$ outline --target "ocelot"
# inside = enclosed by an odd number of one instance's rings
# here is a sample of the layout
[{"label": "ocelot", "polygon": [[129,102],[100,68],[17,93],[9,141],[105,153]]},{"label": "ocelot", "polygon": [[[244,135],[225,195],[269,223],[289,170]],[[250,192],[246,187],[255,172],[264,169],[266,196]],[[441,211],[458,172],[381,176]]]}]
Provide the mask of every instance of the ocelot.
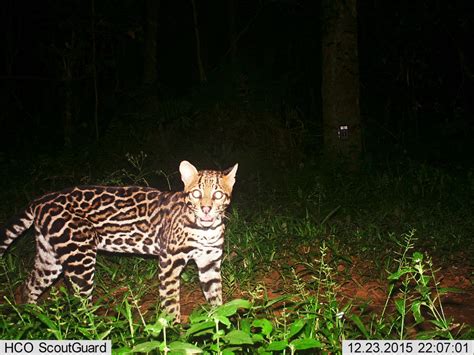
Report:
[{"label": "ocelot", "polygon": [[10,244],[26,230],[33,226],[36,239],[36,254],[32,271],[18,293],[17,302],[35,303],[40,295],[63,273],[67,284],[82,296],[91,298],[97,251],[156,255],[159,261],[159,292],[163,309],[175,316],[175,321],[180,322],[180,300],[179,296],[180,274],[188,262],[193,259],[197,265],[200,283],[206,299],[212,305],[222,304],[221,266],[224,237],[224,213],[230,202],[238,164],[224,171],[203,170],[199,171],[187,161],[182,161],[179,168],[185,191],[177,192],[164,192],[148,187],[120,187],[94,186],[76,187],[44,195],[30,203],[27,208],[0,229],[0,257]]}]

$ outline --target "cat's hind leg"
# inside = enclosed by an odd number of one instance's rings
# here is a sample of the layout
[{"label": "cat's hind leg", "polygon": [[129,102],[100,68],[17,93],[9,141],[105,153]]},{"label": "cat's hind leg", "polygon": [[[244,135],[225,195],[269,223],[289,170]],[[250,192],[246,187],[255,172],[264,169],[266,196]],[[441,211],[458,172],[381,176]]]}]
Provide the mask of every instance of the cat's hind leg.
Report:
[{"label": "cat's hind leg", "polygon": [[36,303],[41,294],[58,278],[62,271],[62,266],[53,248],[45,237],[35,227],[36,239],[36,255],[34,261],[34,267],[26,280],[15,295],[15,299],[17,303]]},{"label": "cat's hind leg", "polygon": [[65,280],[71,291],[80,296],[91,300],[92,293],[94,286],[94,280],[98,240],[96,231],[92,224],[86,220],[78,218],[74,221],[75,228],[71,233],[70,239],[65,243],[56,246],[58,252],[61,256],[61,262],[63,266]]}]

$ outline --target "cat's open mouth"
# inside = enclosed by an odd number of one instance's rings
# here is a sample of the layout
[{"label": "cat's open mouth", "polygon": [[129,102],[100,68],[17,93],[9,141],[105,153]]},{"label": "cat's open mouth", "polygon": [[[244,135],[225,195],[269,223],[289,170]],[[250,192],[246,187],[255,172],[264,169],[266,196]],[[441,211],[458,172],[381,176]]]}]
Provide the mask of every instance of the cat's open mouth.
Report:
[{"label": "cat's open mouth", "polygon": [[216,217],[209,215],[201,215],[203,216],[198,216],[198,219],[201,225],[205,227],[209,227],[209,226],[213,225],[216,219]]}]

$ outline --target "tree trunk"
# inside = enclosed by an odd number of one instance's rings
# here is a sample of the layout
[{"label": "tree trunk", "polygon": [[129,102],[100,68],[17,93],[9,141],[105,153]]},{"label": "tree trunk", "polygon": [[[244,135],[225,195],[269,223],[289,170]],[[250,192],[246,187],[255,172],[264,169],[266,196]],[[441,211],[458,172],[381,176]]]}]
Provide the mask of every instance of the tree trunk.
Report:
[{"label": "tree trunk", "polygon": [[95,0],[91,0],[91,25],[92,47],[92,73],[93,81],[94,103],[94,124],[95,140],[99,142],[99,125],[98,111],[99,99],[98,94],[97,71],[96,44],[95,21]]},{"label": "tree trunk", "polygon": [[232,64],[233,62],[234,64],[236,55],[237,49],[237,45],[236,40],[237,42],[236,27],[236,0],[228,0],[228,18],[229,28],[230,60]]},{"label": "tree trunk", "polygon": [[144,60],[143,83],[146,84],[152,84],[156,82],[157,78],[157,36],[158,22],[159,0],[146,0],[145,4],[146,14],[146,20],[144,44]]},{"label": "tree trunk", "polygon": [[197,9],[196,7],[195,0],[191,0],[192,7],[193,9],[193,13],[194,29],[196,41],[196,49],[197,63],[199,71],[200,82],[203,83],[207,81],[207,77],[205,72],[204,67],[202,60],[201,49],[200,37],[198,25]]},{"label": "tree trunk", "polygon": [[74,130],[73,117],[73,105],[72,100],[73,96],[72,85],[72,74],[69,67],[67,67],[63,77],[64,89],[64,108],[62,120],[63,128],[63,132],[64,148],[72,148],[72,139]]},{"label": "tree trunk", "polygon": [[324,149],[325,157],[331,160],[335,159],[347,164],[349,169],[353,170],[358,168],[362,145],[360,119],[359,92],[359,74],[357,28],[357,0],[322,0],[322,89],[322,100]]}]

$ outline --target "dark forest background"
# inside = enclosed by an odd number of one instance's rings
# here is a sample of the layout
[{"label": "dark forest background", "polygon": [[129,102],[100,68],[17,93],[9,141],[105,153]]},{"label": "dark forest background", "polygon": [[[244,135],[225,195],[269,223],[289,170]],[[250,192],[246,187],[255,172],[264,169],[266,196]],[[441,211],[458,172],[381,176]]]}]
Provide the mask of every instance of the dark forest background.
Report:
[{"label": "dark forest background", "polygon": [[[52,165],[65,158],[70,165],[89,163],[92,176],[98,167],[114,169],[126,155],[145,151],[152,165],[174,172],[180,159],[188,159],[200,166],[224,167],[239,160],[244,172],[299,168],[319,161],[323,151],[322,96],[322,34],[325,28],[324,6],[318,1],[277,0],[273,1],[228,0],[224,1],[180,0],[172,1],[92,0],[44,1],[4,0],[1,11],[2,61],[0,65],[1,100],[0,121],[0,163],[7,174],[30,173],[35,165],[45,161]],[[358,57],[363,164],[367,166],[381,165],[407,159],[448,168],[472,168],[474,59],[472,46],[474,7],[473,1],[407,1],[395,2],[360,0],[357,7]],[[198,62],[196,32],[200,41]]]},{"label": "dark forest background", "polygon": [[184,316],[196,310],[207,317],[189,317],[193,333],[172,327],[166,335],[159,309],[157,263],[153,258],[98,255],[93,310],[84,303],[73,303],[62,288],[52,288],[43,305],[14,305],[15,291],[32,268],[34,248],[31,234],[14,242],[0,262],[0,339],[110,339],[117,352],[165,350],[167,340],[179,340],[209,352],[222,350],[265,353],[286,350],[340,354],[340,339],[474,339],[474,158],[474,1],[406,0],[2,0],[0,10],[0,220],[4,222],[39,195],[77,185],[148,185],[163,190],[182,190],[178,167],[184,158],[199,168],[222,169],[239,164],[228,220],[222,270],[225,300],[250,299],[252,307],[239,300],[221,314],[203,311],[196,270],[191,264],[181,276]]}]

